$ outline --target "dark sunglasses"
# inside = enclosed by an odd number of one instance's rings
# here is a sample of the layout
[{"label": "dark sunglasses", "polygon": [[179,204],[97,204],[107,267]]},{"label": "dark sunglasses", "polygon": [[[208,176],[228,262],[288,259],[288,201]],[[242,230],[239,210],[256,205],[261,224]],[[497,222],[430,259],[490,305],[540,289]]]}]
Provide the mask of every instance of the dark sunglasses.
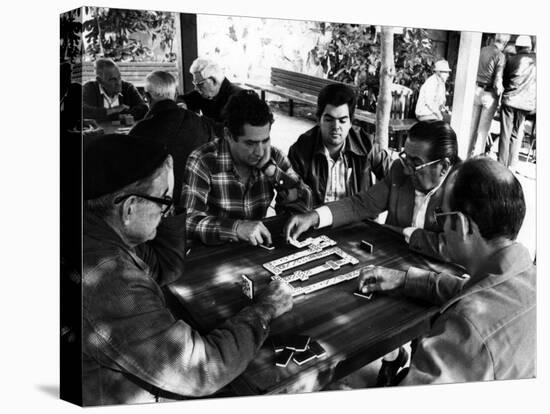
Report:
[{"label": "dark sunglasses", "polygon": [[169,196],[165,196],[161,198],[157,197],[149,196],[149,195],[134,193],[118,196],[114,201],[115,204],[119,204],[128,198],[133,196],[142,198],[149,201],[153,202],[162,206],[165,206],[161,209],[161,213],[164,215],[168,212],[173,204],[173,199]]}]

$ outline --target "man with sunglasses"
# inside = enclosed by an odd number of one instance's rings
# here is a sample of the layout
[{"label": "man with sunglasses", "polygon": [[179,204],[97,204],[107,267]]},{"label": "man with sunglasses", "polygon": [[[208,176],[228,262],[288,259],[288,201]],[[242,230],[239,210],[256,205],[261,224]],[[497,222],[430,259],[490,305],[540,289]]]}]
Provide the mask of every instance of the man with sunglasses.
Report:
[{"label": "man with sunglasses", "polygon": [[407,272],[379,267],[365,270],[359,278],[359,289],[365,293],[393,290],[404,295],[430,301],[442,308],[433,321],[429,333],[420,339],[412,356],[410,368],[399,372],[396,382],[403,385],[528,378],[535,377],[536,347],[536,269],[526,248],[515,241],[524,219],[526,208],[521,184],[507,168],[497,162],[485,157],[467,160],[448,181],[442,209],[433,214],[443,227],[444,248],[452,261],[464,267],[469,276],[458,276],[410,267]]},{"label": "man with sunglasses", "polygon": [[368,189],[360,191],[354,195],[326,204],[310,212],[292,217],[286,225],[285,232],[287,239],[294,239],[312,227],[319,228],[331,225],[336,227],[360,220],[376,218],[380,213],[387,211],[386,225],[403,235],[412,250],[434,257],[441,258],[438,236],[442,229],[433,218],[433,211],[441,205],[443,190],[442,184],[455,164],[459,161],[456,134],[450,126],[443,121],[422,121],[412,127],[405,142],[404,151],[399,155],[399,159],[393,162],[389,172],[384,179]]},{"label": "man with sunglasses", "polygon": [[202,396],[214,393],[242,373],[268,335],[271,321],[292,308],[292,299],[289,286],[282,283],[271,283],[255,302],[207,334],[202,335],[192,329],[185,321],[176,319],[167,308],[161,287],[183,276],[185,250],[185,215],[171,215],[173,180],[172,158],[158,140],[114,134],[97,138],[86,144],[84,152],[84,201],[82,292],[82,405],[94,405],[151,402],[167,399],[181,399],[185,396]]},{"label": "man with sunglasses", "polygon": [[223,132],[223,126],[222,111],[230,96],[243,89],[232,83],[226,78],[222,69],[219,64],[209,59],[201,58],[197,58],[191,65],[189,70],[193,77],[193,83],[195,90],[183,95],[178,98],[183,101],[188,109],[197,113],[201,114],[213,122],[218,136],[222,136]]}]

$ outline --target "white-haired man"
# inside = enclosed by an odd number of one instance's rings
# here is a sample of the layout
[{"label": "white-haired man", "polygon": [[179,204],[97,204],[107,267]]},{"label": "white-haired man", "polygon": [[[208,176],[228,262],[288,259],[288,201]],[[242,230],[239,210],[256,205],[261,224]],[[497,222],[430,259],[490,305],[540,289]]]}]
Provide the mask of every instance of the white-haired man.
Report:
[{"label": "white-haired man", "polygon": [[151,106],[144,119],[137,123],[131,131],[129,135],[155,138],[165,144],[174,160],[174,203],[178,207],[181,194],[183,177],[187,158],[191,152],[215,137],[212,123],[190,111],[178,106],[175,101],[177,82],[173,75],[164,71],[155,71],[146,76],[145,87],[145,94]]},{"label": "white-haired man", "polygon": [[117,120],[120,114],[131,114],[135,120],[140,120],[147,113],[148,108],[135,86],[128,82],[122,80],[119,68],[111,59],[106,59],[100,58],[95,62],[96,80],[87,82],[83,87],[83,117],[90,118],[98,121],[113,120]]},{"label": "white-haired man", "polygon": [[242,89],[228,80],[219,64],[209,59],[201,58],[197,58],[190,67],[190,72],[193,77],[193,82],[195,90],[180,97],[187,104],[187,108],[197,113],[202,112],[202,115],[216,122],[220,127],[220,134],[223,130],[222,110],[230,96]]},{"label": "white-haired man", "polygon": [[435,63],[434,74],[428,77],[420,89],[415,112],[418,121],[441,120],[447,121],[450,115],[446,105],[446,82],[450,75],[451,70],[446,60],[440,60]]}]

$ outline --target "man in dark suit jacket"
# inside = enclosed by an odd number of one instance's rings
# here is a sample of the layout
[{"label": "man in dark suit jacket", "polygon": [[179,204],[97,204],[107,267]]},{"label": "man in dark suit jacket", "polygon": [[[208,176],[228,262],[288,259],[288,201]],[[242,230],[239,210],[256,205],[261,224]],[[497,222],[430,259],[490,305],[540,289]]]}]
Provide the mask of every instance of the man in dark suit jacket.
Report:
[{"label": "man in dark suit jacket", "polygon": [[223,126],[222,111],[230,96],[243,89],[232,83],[226,78],[222,69],[217,63],[208,59],[198,58],[192,64],[189,71],[193,76],[193,83],[196,89],[179,97],[185,104],[189,110],[199,113],[213,122],[218,136],[223,136]]},{"label": "man in dark suit jacket", "polygon": [[131,135],[156,138],[165,144],[174,161],[174,199],[176,207],[178,206],[182,188],[182,182],[188,155],[198,147],[214,138],[213,125],[205,119],[188,110],[178,107],[175,101],[176,89],[176,80],[170,73],[162,71],[156,71],[149,74],[146,78],[145,91],[147,98],[151,104],[151,108],[143,120],[137,123],[130,132]]},{"label": "man in dark suit jacket", "polygon": [[148,107],[135,87],[130,83],[122,80],[119,69],[115,62],[109,59],[98,59],[95,64],[96,72],[96,80],[87,82],[83,88],[83,114],[85,118],[91,118],[98,121],[113,120],[117,120],[120,114],[131,114],[135,120],[140,120],[147,113]]},{"label": "man in dark suit jacket", "polygon": [[324,205],[311,212],[294,216],[288,222],[285,229],[287,238],[296,238],[305,231],[313,227],[317,228],[331,225],[336,227],[353,222],[376,217],[382,212],[387,211],[386,225],[403,235],[411,250],[433,257],[441,258],[439,246],[439,235],[442,229],[433,215],[441,206],[445,180],[453,168],[459,161],[456,134],[445,121],[420,121],[411,128],[403,151],[392,165],[389,172],[384,179],[367,190],[363,190],[354,195]]}]

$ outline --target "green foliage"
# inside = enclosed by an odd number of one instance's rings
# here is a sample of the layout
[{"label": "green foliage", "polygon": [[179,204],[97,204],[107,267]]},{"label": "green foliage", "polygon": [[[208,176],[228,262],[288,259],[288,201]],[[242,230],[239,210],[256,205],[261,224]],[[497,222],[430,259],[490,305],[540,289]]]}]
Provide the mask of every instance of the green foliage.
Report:
[{"label": "green foliage", "polygon": [[72,10],[61,15],[60,20],[60,62],[69,61],[73,63],[80,60],[81,50],[82,50],[81,35],[82,28],[81,17],[81,8]]},{"label": "green foliage", "polygon": [[61,56],[73,60],[80,54],[80,33],[84,31],[87,44],[85,52],[94,58],[101,56],[111,58],[116,61],[148,61],[156,59],[150,48],[139,39],[131,36],[135,33],[146,33],[152,41],[159,40],[160,47],[165,53],[161,60],[166,61],[175,61],[176,56],[173,51],[175,32],[174,13],[151,11],[118,9],[95,7],[84,7],[86,20],[80,24],[80,9],[63,15],[61,19]]},{"label": "green foliage", "polygon": [[[348,83],[353,83],[359,87],[360,98],[358,104],[360,108],[374,111],[379,89],[379,75],[381,63],[381,58],[379,28],[371,25],[320,23],[319,30],[323,33],[330,30],[333,34],[329,44],[317,46],[317,56],[323,67],[328,78]],[[413,28],[404,28],[403,33],[394,35],[394,49],[396,76],[394,82],[405,86],[417,91],[432,71],[432,66],[437,57],[432,52],[431,41],[426,30]]]}]

